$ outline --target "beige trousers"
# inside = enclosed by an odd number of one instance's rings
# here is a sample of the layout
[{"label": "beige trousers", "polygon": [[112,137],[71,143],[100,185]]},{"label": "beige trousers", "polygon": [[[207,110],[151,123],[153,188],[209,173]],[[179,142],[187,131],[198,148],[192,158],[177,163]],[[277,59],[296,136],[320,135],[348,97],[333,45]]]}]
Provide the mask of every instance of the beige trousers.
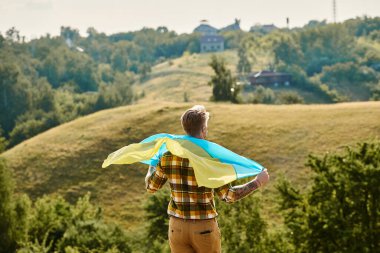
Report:
[{"label": "beige trousers", "polygon": [[172,253],[221,253],[221,236],[219,228],[216,219],[198,220],[188,220],[172,217],[170,217],[169,224],[169,242]]}]

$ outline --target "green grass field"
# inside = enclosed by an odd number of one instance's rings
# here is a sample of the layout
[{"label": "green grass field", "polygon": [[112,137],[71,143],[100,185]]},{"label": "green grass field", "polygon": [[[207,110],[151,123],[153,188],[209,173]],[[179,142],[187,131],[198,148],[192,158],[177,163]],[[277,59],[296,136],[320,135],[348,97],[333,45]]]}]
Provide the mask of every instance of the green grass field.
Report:
[{"label": "green grass field", "polygon": [[[137,142],[150,135],[162,132],[182,134],[179,118],[185,109],[191,107],[194,103],[187,103],[146,101],[138,104],[101,111],[75,120],[49,130],[18,145],[1,155],[6,158],[8,165],[13,171],[16,179],[18,192],[26,192],[34,198],[47,194],[61,194],[72,202],[87,192],[91,192],[93,201],[103,207],[107,219],[118,222],[133,232],[144,220],[142,206],[147,196],[144,187],[144,178],[147,167],[141,164],[112,166],[106,169],[101,169],[101,164],[108,154],[130,143]],[[380,102],[347,103],[330,105],[238,105],[226,103],[210,103],[204,103],[211,114],[209,125],[209,140],[216,142],[240,154],[253,159],[267,167],[271,175],[271,182],[262,194],[265,207],[265,216],[271,226],[278,224],[279,220],[274,204],[277,197],[274,185],[279,175],[283,174],[304,189],[310,181],[311,173],[304,165],[309,153],[321,155],[327,152],[339,152],[345,146],[380,137]]]}]

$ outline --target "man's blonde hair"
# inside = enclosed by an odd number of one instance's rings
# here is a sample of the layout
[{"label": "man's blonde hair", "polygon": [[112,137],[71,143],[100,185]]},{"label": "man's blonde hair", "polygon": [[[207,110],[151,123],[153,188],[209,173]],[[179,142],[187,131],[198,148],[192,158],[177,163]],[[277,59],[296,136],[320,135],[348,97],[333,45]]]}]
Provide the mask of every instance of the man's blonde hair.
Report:
[{"label": "man's blonde hair", "polygon": [[209,111],[208,113],[203,105],[196,105],[191,108],[185,111],[181,117],[181,123],[184,130],[188,135],[195,136],[199,134],[207,125],[209,118]]}]

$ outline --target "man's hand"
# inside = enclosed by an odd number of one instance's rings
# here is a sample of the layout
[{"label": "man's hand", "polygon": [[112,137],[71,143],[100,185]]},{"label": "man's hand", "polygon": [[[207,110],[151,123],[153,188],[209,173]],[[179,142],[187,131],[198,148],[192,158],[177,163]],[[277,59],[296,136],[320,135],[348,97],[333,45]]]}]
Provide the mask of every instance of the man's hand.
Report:
[{"label": "man's hand", "polygon": [[266,168],[259,174],[258,174],[255,180],[259,187],[261,187],[268,183],[269,179],[269,175]]},{"label": "man's hand", "polygon": [[146,188],[148,187],[149,179],[155,172],[156,171],[156,167],[154,166],[152,166],[150,165],[147,173],[145,179]]}]

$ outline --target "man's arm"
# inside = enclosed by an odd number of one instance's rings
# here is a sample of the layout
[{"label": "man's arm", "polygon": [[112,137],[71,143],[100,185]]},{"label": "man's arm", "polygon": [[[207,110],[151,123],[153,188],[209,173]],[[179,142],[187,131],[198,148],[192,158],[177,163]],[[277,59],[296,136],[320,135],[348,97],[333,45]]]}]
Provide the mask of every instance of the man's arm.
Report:
[{"label": "man's arm", "polygon": [[231,203],[239,200],[249,195],[260,187],[264,186],[269,180],[269,175],[266,169],[264,169],[256,178],[249,182],[243,185],[239,185],[231,187],[230,185],[223,186],[217,189],[215,189],[219,197],[224,201],[228,203]]},{"label": "man's arm", "polygon": [[167,179],[167,177],[160,165],[160,163],[156,166],[158,167],[150,166],[149,167],[147,174],[145,178],[146,188],[148,192],[153,193],[160,189],[166,183]]}]

